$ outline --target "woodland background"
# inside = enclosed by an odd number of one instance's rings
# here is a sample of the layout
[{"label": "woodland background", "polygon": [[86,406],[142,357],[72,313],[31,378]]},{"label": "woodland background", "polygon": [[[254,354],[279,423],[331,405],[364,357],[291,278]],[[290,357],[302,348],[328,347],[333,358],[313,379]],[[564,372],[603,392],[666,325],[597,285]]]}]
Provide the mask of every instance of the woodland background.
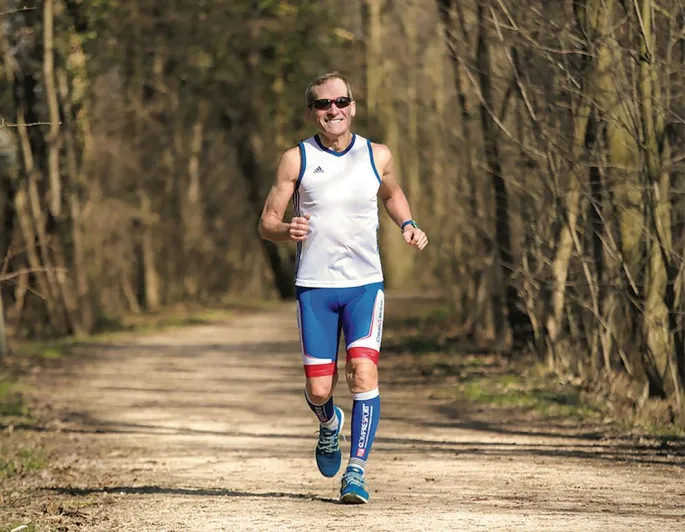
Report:
[{"label": "woodland background", "polygon": [[431,244],[422,255],[408,249],[384,214],[380,234],[388,288],[440,290],[450,299],[449,327],[503,352],[528,353],[531,362],[622,396],[638,407],[647,399],[665,401],[682,424],[685,377],[685,172],[685,2],[678,0],[301,0],[44,0],[40,2],[0,0],[0,317],[0,352],[6,352],[6,337],[53,337],[92,332],[125,314],[152,311],[181,302],[216,304],[227,298],[291,298],[295,247],[264,242],[256,234],[257,221],[281,153],[312,133],[303,120],[304,91],[311,78],[334,69],[346,74],[359,104],[356,131],[393,149],[402,185]]}]

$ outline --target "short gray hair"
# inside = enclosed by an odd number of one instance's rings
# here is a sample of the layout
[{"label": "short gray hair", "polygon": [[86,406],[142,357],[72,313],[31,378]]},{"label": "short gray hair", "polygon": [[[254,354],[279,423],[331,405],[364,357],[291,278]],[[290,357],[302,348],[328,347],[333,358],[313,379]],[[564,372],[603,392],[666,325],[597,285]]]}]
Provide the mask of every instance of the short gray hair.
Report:
[{"label": "short gray hair", "polygon": [[339,71],[333,71],[319,76],[310,82],[305,93],[305,97],[306,105],[309,106],[315,99],[314,92],[314,88],[322,85],[332,79],[341,79],[346,85],[348,98],[353,99],[351,86],[345,77]]}]

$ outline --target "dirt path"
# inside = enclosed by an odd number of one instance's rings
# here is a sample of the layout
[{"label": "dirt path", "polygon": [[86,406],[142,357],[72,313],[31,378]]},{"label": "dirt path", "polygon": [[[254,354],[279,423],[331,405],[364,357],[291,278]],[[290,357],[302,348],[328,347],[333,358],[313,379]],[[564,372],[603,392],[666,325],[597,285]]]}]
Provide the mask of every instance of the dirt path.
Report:
[{"label": "dirt path", "polygon": [[[391,356],[381,362],[383,415],[368,472],[373,497],[369,506],[351,507],[336,504],[338,481],[320,477],[313,462],[316,424],[302,397],[302,378],[292,305],[238,316],[224,323],[201,325],[95,347],[77,368],[40,377],[58,420],[48,427],[42,440],[49,447],[51,467],[38,479],[37,499],[13,510],[41,530],[136,531],[333,530],[511,530],[646,531],[685,530],[683,458],[624,441],[607,440],[563,426],[521,424],[489,417],[488,412],[470,413],[456,411],[452,404],[429,399],[430,391],[418,383],[407,383]],[[350,399],[346,390],[337,396],[349,415]]]}]

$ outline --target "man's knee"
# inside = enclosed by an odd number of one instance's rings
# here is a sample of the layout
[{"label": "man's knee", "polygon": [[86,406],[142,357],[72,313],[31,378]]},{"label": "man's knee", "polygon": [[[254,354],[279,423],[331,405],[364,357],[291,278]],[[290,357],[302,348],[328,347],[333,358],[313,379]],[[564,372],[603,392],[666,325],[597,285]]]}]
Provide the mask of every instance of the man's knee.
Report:
[{"label": "man's knee", "polygon": [[327,377],[317,377],[307,378],[306,385],[307,393],[310,401],[315,404],[324,404],[329,399],[333,392],[338,376],[335,374]]},{"label": "man's knee", "polygon": [[368,359],[349,359],[346,365],[346,375],[349,388],[352,393],[361,393],[372,390],[378,386],[378,370],[375,362]]}]

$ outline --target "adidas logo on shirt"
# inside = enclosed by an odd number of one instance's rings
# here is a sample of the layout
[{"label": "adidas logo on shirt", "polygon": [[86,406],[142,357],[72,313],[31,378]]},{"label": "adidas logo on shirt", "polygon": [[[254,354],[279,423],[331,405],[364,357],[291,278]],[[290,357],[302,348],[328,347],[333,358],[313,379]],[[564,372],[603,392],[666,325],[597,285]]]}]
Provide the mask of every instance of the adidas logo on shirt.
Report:
[{"label": "adidas logo on shirt", "polygon": [[322,173],[325,171],[320,167],[322,166],[317,166],[317,168],[312,172],[315,173]]}]

